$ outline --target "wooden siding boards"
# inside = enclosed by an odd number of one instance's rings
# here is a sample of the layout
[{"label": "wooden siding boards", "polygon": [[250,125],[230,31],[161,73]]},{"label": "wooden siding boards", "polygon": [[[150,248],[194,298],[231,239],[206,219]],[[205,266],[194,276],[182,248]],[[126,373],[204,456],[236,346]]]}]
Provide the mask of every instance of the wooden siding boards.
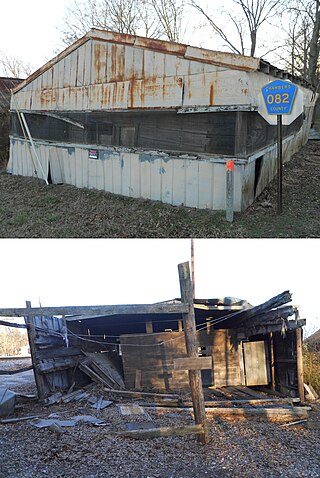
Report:
[{"label": "wooden siding boards", "polygon": [[120,336],[120,340],[125,380],[126,387],[133,390],[135,386],[136,369],[141,371],[141,385],[144,390],[150,389],[171,391],[182,388],[188,388],[189,384],[188,371],[174,371],[173,358],[186,358],[186,352],[184,334],[179,332],[165,332],[165,333],[134,335],[124,335]]},{"label": "wooden siding boards", "polygon": [[[165,333],[134,335],[122,335],[120,339],[126,387],[130,389],[135,387],[136,370],[141,371],[141,384],[143,389],[153,389],[170,391],[189,388],[188,372],[174,370],[174,359],[186,357],[184,333],[178,332]],[[212,356],[213,362],[213,368],[209,380],[206,372],[205,384],[214,386],[241,385],[239,353],[236,332],[225,330],[211,330],[208,335],[206,331],[202,331],[198,334],[199,346],[206,348],[205,356]]]}]

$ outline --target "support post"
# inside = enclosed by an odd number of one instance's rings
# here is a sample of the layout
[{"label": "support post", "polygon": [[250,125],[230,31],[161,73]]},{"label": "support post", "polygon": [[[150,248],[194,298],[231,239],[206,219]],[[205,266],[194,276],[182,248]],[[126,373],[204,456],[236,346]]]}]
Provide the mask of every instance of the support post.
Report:
[{"label": "support post", "polygon": [[283,180],[282,176],[283,170],[283,166],[282,143],[282,115],[278,115],[277,118],[277,145],[278,155],[277,166],[278,172],[277,176],[278,182],[278,190],[277,213],[280,214],[282,213],[282,186]]},{"label": "support post", "polygon": [[192,284],[192,296],[194,300],[195,298],[195,279],[194,262],[194,239],[191,239],[191,266]]},{"label": "support post", "polygon": [[230,160],[226,162],[226,220],[229,222],[233,222],[234,206],[234,160]]},{"label": "support post", "polygon": [[[34,318],[30,316],[25,316],[25,322],[27,326],[27,330],[30,349],[30,353],[31,355],[34,373],[36,385],[38,393],[38,397],[41,401],[45,399],[45,393],[44,382],[43,377],[39,370],[37,365],[36,354],[35,339],[36,341],[36,333],[34,323]],[[26,300],[26,307],[31,309],[31,302]]]},{"label": "support post", "polygon": [[275,390],[275,366],[274,349],[274,345],[273,334],[271,331],[269,335],[270,337],[270,353],[271,371],[271,382],[272,390]]},{"label": "support post", "polygon": [[[198,358],[198,344],[196,332],[196,327],[192,294],[192,288],[190,274],[189,263],[186,262],[178,265],[182,303],[183,302],[188,305],[189,310],[183,317],[185,336],[187,356],[191,358]],[[201,374],[201,370],[189,370],[189,378],[192,397],[195,420],[196,425],[203,425],[203,433],[200,434],[198,438],[200,443],[204,444],[208,443],[208,434],[205,408]]]},{"label": "support post", "polygon": [[151,321],[147,321],[146,324],[146,333],[148,334],[152,334],[153,332],[153,322]]},{"label": "support post", "polygon": [[304,387],[303,366],[302,343],[302,329],[303,328],[299,327],[296,330],[296,337],[297,359],[297,364],[298,386],[298,391],[301,404],[302,402],[303,404],[305,400],[304,391]]}]

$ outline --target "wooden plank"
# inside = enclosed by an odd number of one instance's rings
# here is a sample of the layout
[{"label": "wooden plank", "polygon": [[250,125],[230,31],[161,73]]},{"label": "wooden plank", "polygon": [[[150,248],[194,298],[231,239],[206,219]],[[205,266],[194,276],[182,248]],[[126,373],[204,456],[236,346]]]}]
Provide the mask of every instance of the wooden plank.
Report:
[{"label": "wooden plank", "polygon": [[127,390],[116,390],[108,388],[104,388],[105,391],[114,394],[125,397],[136,398],[168,398],[177,399],[180,397],[176,394],[166,394],[156,393],[146,392],[142,392]]},{"label": "wooden plank", "polygon": [[[237,419],[264,420],[272,422],[280,422],[297,419],[297,418],[302,419],[308,418],[308,413],[311,409],[311,407],[303,407],[282,408],[278,407],[272,408],[250,408],[252,407],[244,408],[234,408],[230,407],[226,408],[221,408],[218,407],[214,408],[206,408],[205,410],[207,417],[219,417],[227,419]],[[177,413],[188,412],[194,415],[193,408],[153,407],[144,406],[147,410],[152,408],[154,412],[159,414],[177,412]]]},{"label": "wooden plank", "polygon": [[[198,347],[194,309],[192,293],[192,286],[190,276],[189,263],[185,262],[178,265],[181,294],[182,302],[186,304],[188,309],[187,313],[183,314],[183,318],[185,335],[186,346],[188,357],[193,358],[198,358]],[[189,370],[189,378],[191,391],[196,425],[203,425],[203,432],[199,436],[199,441],[204,444],[208,443],[209,438],[208,433],[206,419],[201,373],[199,370]]]},{"label": "wooden plank", "polygon": [[244,361],[245,367],[246,384],[250,386],[251,385],[266,385],[268,384],[266,356],[265,345],[265,341],[257,341],[253,342],[243,342]]},{"label": "wooden plank", "polygon": [[140,390],[142,387],[142,371],[138,369],[137,368],[135,375],[135,387],[133,387],[137,390]]},{"label": "wooden plank", "polygon": [[137,404],[132,404],[128,405],[119,405],[118,407],[121,414],[122,415],[126,416],[131,415],[140,415],[145,414],[144,408],[141,406]]},{"label": "wooden plank", "polygon": [[37,359],[40,360],[47,359],[51,359],[59,357],[64,357],[76,355],[81,355],[81,351],[80,348],[74,347],[60,347],[54,348],[56,347],[51,347],[49,348],[41,349],[37,350]]},{"label": "wooden plank", "polygon": [[298,385],[298,389],[299,397],[302,404],[305,400],[304,387],[303,366],[302,342],[302,329],[297,327],[296,332],[296,339],[297,361],[297,371]]},{"label": "wooden plank", "polygon": [[37,369],[42,373],[44,373],[60,371],[77,366],[82,357],[82,355],[78,356],[62,358],[61,358],[40,362],[37,365]]},{"label": "wooden plank", "polygon": [[212,357],[200,357],[192,358],[188,357],[186,358],[178,358],[173,361],[175,370],[203,370],[212,369]]},{"label": "wooden plank", "polygon": [[148,334],[152,334],[153,332],[153,325],[152,321],[147,321],[146,324],[146,333]]},{"label": "wooden plank", "polygon": [[204,433],[202,425],[191,425],[193,426],[177,427],[173,428],[169,427],[164,427],[147,429],[124,431],[126,432],[118,432],[117,435],[119,436],[123,436],[131,438],[140,439],[144,439],[160,437],[177,436],[185,436],[191,434],[202,434]]},{"label": "wooden plank", "polygon": [[[188,309],[187,305],[182,303],[169,304],[165,303],[163,304],[158,304],[111,305],[91,306],[44,307],[32,308],[31,306],[26,308],[0,308],[0,316],[16,317],[35,316],[43,316],[66,315],[64,316],[72,315],[73,317],[66,317],[67,322],[82,320],[81,315],[101,316],[135,314],[174,314],[187,313]],[[80,317],[74,317],[75,314]]]},{"label": "wooden plank", "polygon": [[[37,363],[37,352],[35,343],[36,339],[36,334],[33,317],[26,315],[24,316],[27,327],[28,338],[31,356],[34,367],[34,373],[38,396],[40,400],[44,400],[46,395],[46,391],[44,381],[44,379],[36,365]],[[27,308],[31,308],[31,301],[26,301]]]},{"label": "wooden plank", "polygon": [[0,320],[0,325],[1,325],[14,328],[21,328],[26,329],[27,327],[27,325],[25,324],[20,324],[12,323]]}]

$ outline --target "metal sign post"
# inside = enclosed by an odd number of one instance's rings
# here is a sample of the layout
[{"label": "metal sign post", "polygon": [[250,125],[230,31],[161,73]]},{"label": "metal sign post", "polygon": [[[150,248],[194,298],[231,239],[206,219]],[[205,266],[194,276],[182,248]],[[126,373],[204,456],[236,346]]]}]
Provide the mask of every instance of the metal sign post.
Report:
[{"label": "metal sign post", "polygon": [[278,115],[277,118],[277,154],[278,152],[277,159],[277,174],[278,178],[277,199],[277,213],[280,214],[282,213],[282,185],[283,181],[282,176],[283,167],[282,148],[282,115]]},{"label": "metal sign post", "polygon": [[262,88],[262,92],[268,115],[277,115],[277,175],[278,181],[277,210],[278,214],[282,214],[282,177],[283,169],[282,140],[282,115],[290,115],[291,113],[298,87],[289,81],[277,80],[266,85]]}]

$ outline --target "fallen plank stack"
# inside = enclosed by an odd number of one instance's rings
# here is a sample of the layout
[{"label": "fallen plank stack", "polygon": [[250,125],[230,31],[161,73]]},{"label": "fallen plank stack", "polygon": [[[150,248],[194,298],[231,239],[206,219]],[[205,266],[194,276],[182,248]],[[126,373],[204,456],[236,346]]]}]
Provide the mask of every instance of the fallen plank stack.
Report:
[{"label": "fallen plank stack", "polygon": [[112,362],[108,357],[107,354],[99,353],[91,353],[83,352],[87,356],[81,360],[79,364],[79,368],[85,373],[94,381],[98,383],[117,390],[123,390],[125,387],[124,382],[122,377]]}]

